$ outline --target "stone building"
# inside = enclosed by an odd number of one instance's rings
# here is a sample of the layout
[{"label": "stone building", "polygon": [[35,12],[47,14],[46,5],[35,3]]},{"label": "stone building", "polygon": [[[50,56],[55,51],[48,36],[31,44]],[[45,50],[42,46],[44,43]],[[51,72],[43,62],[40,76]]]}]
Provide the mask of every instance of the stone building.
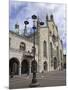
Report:
[{"label": "stone building", "polygon": [[33,41],[33,33],[27,36],[23,35],[24,34],[20,35],[19,32],[19,26],[17,23],[15,26],[15,31],[17,32],[9,31],[9,73],[10,75],[13,71],[14,75],[18,75],[30,73],[32,72],[32,67],[33,57],[33,53],[35,49],[35,58],[37,65],[37,72],[45,72],[57,70],[60,70],[62,66],[63,58],[63,48],[62,41],[61,41],[59,36],[58,29],[54,21],[53,15],[51,15],[50,18],[50,20],[48,16],[46,16],[46,26],[40,24],[38,19],[37,23],[38,21],[37,25],[37,29],[35,33],[35,48],[34,50]]}]

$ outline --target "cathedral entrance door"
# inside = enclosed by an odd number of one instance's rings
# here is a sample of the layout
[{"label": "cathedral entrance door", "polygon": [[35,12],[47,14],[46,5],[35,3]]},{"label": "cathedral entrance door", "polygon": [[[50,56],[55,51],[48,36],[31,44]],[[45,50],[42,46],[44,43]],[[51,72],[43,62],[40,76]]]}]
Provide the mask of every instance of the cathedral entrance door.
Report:
[{"label": "cathedral entrance door", "polygon": [[57,60],[55,56],[54,61],[54,69],[58,68],[57,67]]}]

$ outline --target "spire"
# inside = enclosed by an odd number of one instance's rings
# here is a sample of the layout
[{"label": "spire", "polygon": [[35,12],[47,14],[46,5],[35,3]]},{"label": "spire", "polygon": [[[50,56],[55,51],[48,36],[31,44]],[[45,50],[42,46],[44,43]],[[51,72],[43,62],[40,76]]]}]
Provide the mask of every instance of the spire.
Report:
[{"label": "spire", "polygon": [[53,20],[53,15],[51,13],[50,18],[50,20],[54,21]]},{"label": "spire", "polygon": [[48,17],[48,13],[46,16],[46,24],[48,27],[48,19],[49,21]]},{"label": "spire", "polygon": [[48,15],[46,15],[46,21],[48,21]]},{"label": "spire", "polygon": [[20,34],[19,33],[19,26],[16,22],[15,27],[16,33]]}]

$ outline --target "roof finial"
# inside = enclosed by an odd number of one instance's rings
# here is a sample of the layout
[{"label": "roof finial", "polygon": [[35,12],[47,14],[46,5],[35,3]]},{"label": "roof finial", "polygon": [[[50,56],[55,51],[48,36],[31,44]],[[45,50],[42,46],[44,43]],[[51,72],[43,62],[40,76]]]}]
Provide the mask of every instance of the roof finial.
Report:
[{"label": "roof finial", "polygon": [[19,24],[17,23],[16,22],[15,27],[16,33],[20,34],[19,33]]},{"label": "roof finial", "polygon": [[53,19],[53,15],[51,13],[50,18],[52,21]]},{"label": "roof finial", "polygon": [[46,21],[48,21],[48,15],[46,15]]}]

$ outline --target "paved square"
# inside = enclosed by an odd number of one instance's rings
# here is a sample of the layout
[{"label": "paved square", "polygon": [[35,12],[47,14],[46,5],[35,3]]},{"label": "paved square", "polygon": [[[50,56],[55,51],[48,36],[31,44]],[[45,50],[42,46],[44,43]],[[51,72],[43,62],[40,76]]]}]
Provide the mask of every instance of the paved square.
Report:
[{"label": "paved square", "polygon": [[[66,84],[66,71],[64,70],[62,71],[57,71],[49,72],[41,74],[37,74],[37,79],[40,84],[39,88],[40,87],[56,86],[65,86]],[[29,88],[29,86],[31,82],[32,78],[32,74],[28,76],[26,75],[22,75],[21,77],[19,76],[14,76],[14,78],[9,79],[9,87],[10,89],[21,88]]]}]

